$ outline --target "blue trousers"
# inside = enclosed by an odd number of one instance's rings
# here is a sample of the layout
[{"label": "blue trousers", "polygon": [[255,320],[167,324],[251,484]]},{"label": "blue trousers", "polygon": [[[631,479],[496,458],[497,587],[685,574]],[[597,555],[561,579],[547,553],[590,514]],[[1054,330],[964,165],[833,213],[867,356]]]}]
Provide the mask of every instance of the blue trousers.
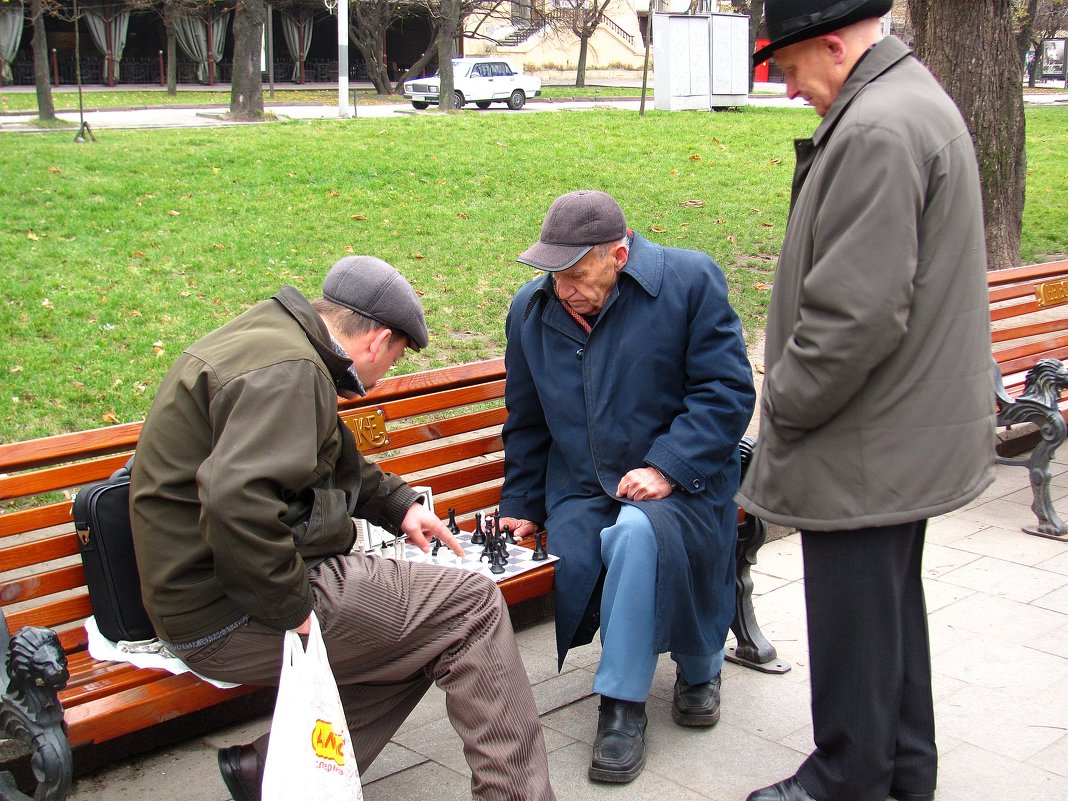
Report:
[{"label": "blue trousers", "polygon": [[[658,544],[654,528],[648,517],[636,507],[623,503],[614,525],[601,530],[601,555],[606,571],[600,610],[602,654],[593,685],[594,693],[620,700],[642,702],[648,697],[658,658],[653,646],[656,621],[656,580],[658,560]],[[698,684],[711,680],[721,669],[725,652],[721,650],[711,655],[688,655],[672,652],[671,656],[687,684]]]}]

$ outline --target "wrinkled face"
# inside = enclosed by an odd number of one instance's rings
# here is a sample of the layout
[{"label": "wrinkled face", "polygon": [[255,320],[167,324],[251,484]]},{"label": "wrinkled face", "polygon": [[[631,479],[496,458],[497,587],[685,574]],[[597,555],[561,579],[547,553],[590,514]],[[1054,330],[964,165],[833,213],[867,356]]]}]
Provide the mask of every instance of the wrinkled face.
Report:
[{"label": "wrinkled face", "polygon": [[782,69],[786,78],[787,96],[792,99],[800,96],[813,107],[819,116],[823,117],[837,96],[844,82],[844,76],[835,57],[834,43],[827,37],[816,37],[777,49],[774,54],[774,60]]},{"label": "wrinkled face", "polygon": [[578,313],[584,315],[595,315],[602,309],[618,279],[618,273],[626,263],[627,251],[624,247],[603,248],[596,246],[572,267],[552,274],[557,293],[561,299],[565,301]]}]

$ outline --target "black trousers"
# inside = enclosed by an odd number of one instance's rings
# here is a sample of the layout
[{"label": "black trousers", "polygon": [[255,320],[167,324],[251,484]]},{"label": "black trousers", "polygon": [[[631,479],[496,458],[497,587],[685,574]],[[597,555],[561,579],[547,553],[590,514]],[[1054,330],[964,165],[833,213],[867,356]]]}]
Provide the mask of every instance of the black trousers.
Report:
[{"label": "black trousers", "polygon": [[926,520],[893,526],[834,532],[802,532],[815,750],[796,773],[801,783],[817,801],[885,801],[890,788],[919,794],[935,790],[937,768],[928,630],[921,572]]}]

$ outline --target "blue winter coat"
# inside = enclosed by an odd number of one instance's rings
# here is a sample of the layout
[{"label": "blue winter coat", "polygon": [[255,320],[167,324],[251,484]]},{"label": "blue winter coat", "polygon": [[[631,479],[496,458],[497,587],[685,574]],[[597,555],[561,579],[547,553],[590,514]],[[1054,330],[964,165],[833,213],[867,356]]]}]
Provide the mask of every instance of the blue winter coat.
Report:
[{"label": "blue winter coat", "polygon": [[[560,662],[569,648],[590,642],[599,624],[600,531],[613,523],[622,502],[633,503],[651,519],[658,538],[656,649],[698,655],[719,651],[734,614],[734,570],[737,510],[732,499],[739,481],[738,443],[751,417],[755,396],[740,323],[728,301],[725,277],[712,259],[699,252],[658,246],[635,234],[628,260],[588,337],[555,298],[549,274],[535,279],[519,290],[507,316],[505,472],[500,514],[544,523],[550,534],[550,550],[561,557],[555,578],[557,642]],[[680,485],[668,498],[652,501],[621,501],[614,493],[623,474],[646,465],[655,466]]]}]

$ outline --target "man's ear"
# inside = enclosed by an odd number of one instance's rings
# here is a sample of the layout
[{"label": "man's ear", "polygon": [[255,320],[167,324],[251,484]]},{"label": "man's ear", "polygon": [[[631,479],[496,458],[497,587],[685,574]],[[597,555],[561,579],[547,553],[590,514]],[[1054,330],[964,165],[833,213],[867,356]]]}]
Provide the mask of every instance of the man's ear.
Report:
[{"label": "man's ear", "polygon": [[388,344],[393,335],[391,329],[384,327],[377,330],[371,334],[368,344],[368,350],[372,363],[377,361],[379,354],[388,349]]},{"label": "man's ear", "polygon": [[621,244],[616,246],[613,252],[616,264],[615,266],[616,272],[619,272],[627,263],[629,256],[629,249],[624,245]]},{"label": "man's ear", "polygon": [[831,33],[818,37],[825,50],[835,64],[840,66],[844,63],[848,54],[848,48],[846,42],[842,36],[836,33]]}]

